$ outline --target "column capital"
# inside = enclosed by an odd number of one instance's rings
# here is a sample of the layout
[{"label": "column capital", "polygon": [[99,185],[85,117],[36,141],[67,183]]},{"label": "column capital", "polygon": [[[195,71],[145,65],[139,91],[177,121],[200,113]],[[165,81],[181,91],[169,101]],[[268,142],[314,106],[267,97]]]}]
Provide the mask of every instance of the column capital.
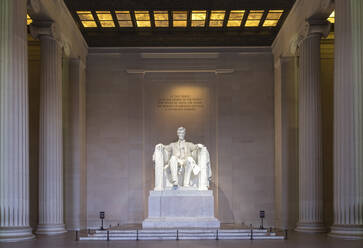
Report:
[{"label": "column capital", "polygon": [[36,21],[30,25],[30,33],[34,39],[38,39],[47,38],[53,39],[57,41],[58,45],[62,47],[63,51],[66,56],[70,56],[71,52],[71,45],[69,41],[65,39],[63,35],[59,33],[57,28],[54,22],[50,21]]},{"label": "column capital", "polygon": [[329,32],[330,32],[331,24],[330,22],[326,20],[316,19],[307,19],[304,28],[301,33],[302,38],[305,39],[311,36],[318,35],[322,37],[324,37],[328,36]]},{"label": "column capital", "polygon": [[40,39],[44,37],[52,38],[58,41],[60,37],[59,36],[56,29],[54,22],[50,21],[36,21],[31,24],[30,25],[30,32],[31,36],[35,39]]},{"label": "column capital", "polygon": [[296,34],[290,42],[290,50],[291,54],[298,55],[299,53],[299,48],[304,40],[315,36],[325,37],[329,34],[330,30],[331,24],[329,21],[320,19],[307,19],[305,24],[301,31]]}]

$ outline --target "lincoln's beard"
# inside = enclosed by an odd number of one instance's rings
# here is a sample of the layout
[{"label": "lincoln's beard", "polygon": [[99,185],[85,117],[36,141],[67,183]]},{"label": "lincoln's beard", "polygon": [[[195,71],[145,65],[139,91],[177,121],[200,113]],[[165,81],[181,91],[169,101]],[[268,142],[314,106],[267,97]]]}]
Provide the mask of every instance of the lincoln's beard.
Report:
[{"label": "lincoln's beard", "polygon": [[180,134],[178,135],[179,141],[184,141],[185,135],[186,134]]}]

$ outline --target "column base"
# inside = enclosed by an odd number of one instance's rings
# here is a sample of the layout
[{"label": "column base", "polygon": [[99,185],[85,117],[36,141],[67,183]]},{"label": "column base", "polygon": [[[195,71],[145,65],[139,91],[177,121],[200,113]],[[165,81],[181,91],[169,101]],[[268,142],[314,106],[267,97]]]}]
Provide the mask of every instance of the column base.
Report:
[{"label": "column base", "polygon": [[36,236],[32,234],[32,229],[29,227],[0,227],[0,242],[13,242],[27,240],[32,239]]},{"label": "column base", "polygon": [[67,232],[65,229],[65,225],[63,224],[39,224],[37,228],[36,234],[43,235],[50,235],[61,234]]},{"label": "column base", "polygon": [[336,238],[349,239],[363,239],[363,225],[333,225],[329,234],[328,235],[328,236]]},{"label": "column base", "polygon": [[322,233],[327,232],[327,229],[324,224],[320,223],[303,223],[299,222],[297,225],[297,226],[295,229],[295,231],[299,232],[316,233]]}]

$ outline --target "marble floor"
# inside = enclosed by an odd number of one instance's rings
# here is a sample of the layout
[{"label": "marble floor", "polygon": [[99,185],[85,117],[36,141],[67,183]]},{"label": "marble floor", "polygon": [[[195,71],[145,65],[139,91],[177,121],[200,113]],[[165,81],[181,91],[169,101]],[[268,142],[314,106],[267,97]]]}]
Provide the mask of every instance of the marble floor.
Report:
[{"label": "marble floor", "polygon": [[290,232],[288,240],[256,240],[252,241],[248,240],[222,240],[172,241],[99,241],[75,241],[75,233],[67,233],[62,235],[37,237],[35,240],[13,243],[0,243],[0,248],[64,248],[103,248],[101,247],[110,248],[116,247],[139,248],[170,248],[174,247],[181,248],[187,248],[191,247],[196,248],[212,248],[216,247],[231,248],[242,248],[246,247],[267,248],[287,248],[291,247],[304,248],[306,247],[311,248],[363,248],[363,240],[343,240],[330,238],[323,234],[309,234]]}]

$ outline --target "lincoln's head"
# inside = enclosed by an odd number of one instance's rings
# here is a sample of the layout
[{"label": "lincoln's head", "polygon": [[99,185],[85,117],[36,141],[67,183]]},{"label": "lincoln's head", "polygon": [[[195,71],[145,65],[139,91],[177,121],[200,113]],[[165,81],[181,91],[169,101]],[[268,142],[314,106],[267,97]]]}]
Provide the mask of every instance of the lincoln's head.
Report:
[{"label": "lincoln's head", "polygon": [[186,129],[183,127],[179,127],[177,130],[177,135],[179,139],[179,140],[183,140],[185,139]]}]

